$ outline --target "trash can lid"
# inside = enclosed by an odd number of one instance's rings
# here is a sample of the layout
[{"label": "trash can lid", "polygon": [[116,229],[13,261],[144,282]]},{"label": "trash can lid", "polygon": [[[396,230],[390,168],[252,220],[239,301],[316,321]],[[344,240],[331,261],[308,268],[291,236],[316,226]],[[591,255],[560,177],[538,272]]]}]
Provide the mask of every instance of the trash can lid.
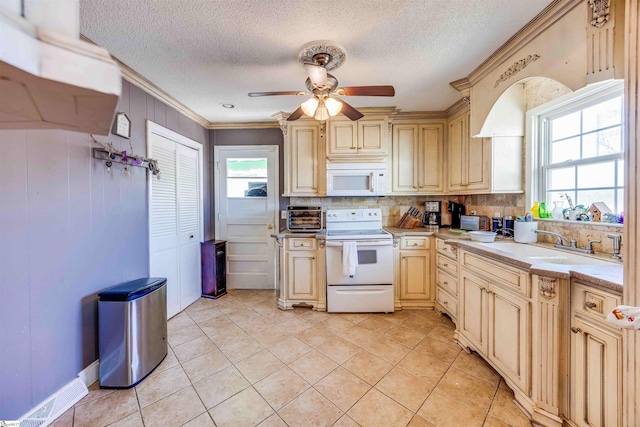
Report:
[{"label": "trash can lid", "polygon": [[166,278],[142,278],[127,282],[126,282],[108,289],[98,294],[99,301],[127,301],[136,299],[152,292],[166,284]]}]

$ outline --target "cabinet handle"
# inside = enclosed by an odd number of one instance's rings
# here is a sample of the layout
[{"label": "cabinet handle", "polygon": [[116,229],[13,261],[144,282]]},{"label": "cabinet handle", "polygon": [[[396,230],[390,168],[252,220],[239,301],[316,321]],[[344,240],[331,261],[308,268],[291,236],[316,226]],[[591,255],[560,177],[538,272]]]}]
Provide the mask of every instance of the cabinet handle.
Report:
[{"label": "cabinet handle", "polygon": [[448,305],[448,301],[444,301],[443,303],[444,305]]},{"label": "cabinet handle", "polygon": [[443,263],[444,268],[445,267],[448,267],[448,263]]},{"label": "cabinet handle", "polygon": [[585,305],[587,308],[592,309],[596,307],[598,305],[594,303],[589,301],[590,302],[586,302]]},{"label": "cabinet handle", "polygon": [[401,258],[405,259],[408,257],[404,256]]},{"label": "cabinet handle", "polygon": [[486,288],[485,291],[487,294],[491,294],[493,292],[488,288]]},{"label": "cabinet handle", "polygon": [[446,281],[444,281],[443,284],[448,285],[448,282]]},{"label": "cabinet handle", "polygon": [[190,235],[190,239],[193,239],[194,237],[194,235]]},{"label": "cabinet handle", "polygon": [[578,333],[582,330],[579,328],[575,327],[571,327],[571,332],[574,333]]},{"label": "cabinet handle", "polygon": [[310,258],[314,260],[315,260],[315,257]]},{"label": "cabinet handle", "polygon": [[417,246],[419,245],[415,242],[414,241],[413,246]]},{"label": "cabinet handle", "polygon": [[486,290],[485,289],[484,287],[480,287],[481,292]]},{"label": "cabinet handle", "polygon": [[355,147],[350,147],[350,149],[354,149],[353,150],[357,148]]}]

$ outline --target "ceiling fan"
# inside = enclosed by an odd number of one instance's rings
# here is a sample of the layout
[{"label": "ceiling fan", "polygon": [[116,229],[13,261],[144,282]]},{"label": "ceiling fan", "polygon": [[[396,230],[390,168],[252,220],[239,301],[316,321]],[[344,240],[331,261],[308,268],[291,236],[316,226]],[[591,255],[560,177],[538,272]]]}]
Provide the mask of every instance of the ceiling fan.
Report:
[{"label": "ceiling fan", "polygon": [[346,52],[343,47],[331,41],[315,41],[307,44],[303,47],[298,56],[298,60],[306,68],[308,75],[305,84],[307,91],[254,92],[247,94],[251,97],[282,95],[313,95],[310,99],[302,103],[286,120],[293,121],[305,115],[312,117],[319,121],[323,121],[341,112],[351,120],[357,120],[363,117],[362,113],[341,99],[334,96],[395,96],[395,88],[389,85],[375,86],[362,86],[338,87],[338,80],[332,75],[327,72],[337,68],[343,64],[346,59]]}]

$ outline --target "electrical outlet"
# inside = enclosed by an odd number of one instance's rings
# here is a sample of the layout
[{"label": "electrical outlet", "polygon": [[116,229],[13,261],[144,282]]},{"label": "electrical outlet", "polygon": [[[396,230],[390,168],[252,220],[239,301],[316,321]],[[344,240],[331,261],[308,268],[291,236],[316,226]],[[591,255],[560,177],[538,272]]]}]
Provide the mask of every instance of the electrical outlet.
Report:
[{"label": "electrical outlet", "polygon": [[285,220],[287,217],[287,212],[286,210],[282,210],[281,213],[281,219]]},{"label": "electrical outlet", "polygon": [[476,215],[476,211],[474,210],[473,209],[470,213],[470,215]]}]

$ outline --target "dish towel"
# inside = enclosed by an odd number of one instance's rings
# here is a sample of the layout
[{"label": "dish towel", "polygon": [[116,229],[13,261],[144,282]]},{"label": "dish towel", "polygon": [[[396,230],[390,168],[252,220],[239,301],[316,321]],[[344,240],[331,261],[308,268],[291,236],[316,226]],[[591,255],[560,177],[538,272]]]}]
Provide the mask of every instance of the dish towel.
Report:
[{"label": "dish towel", "polygon": [[343,275],[353,278],[355,274],[358,263],[357,242],[343,242],[342,259]]},{"label": "dish towel", "polygon": [[640,307],[634,307],[630,306],[620,305],[615,308],[612,312],[608,314],[607,319],[609,322],[617,326],[627,329],[640,329]]}]

